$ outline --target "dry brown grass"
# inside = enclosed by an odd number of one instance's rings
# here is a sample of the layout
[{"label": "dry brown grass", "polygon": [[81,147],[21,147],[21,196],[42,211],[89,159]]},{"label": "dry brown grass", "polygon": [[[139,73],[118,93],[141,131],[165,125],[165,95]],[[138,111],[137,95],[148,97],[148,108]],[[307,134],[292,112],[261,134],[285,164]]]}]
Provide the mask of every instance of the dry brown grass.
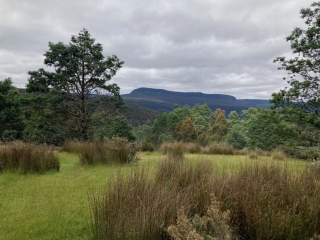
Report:
[{"label": "dry brown grass", "polygon": [[0,151],[0,170],[7,171],[19,172],[24,174],[27,173],[43,173],[49,171],[59,171],[60,167],[60,163],[58,157],[54,154],[53,150],[45,146],[38,145],[30,143],[18,142],[13,142],[1,146]]},{"label": "dry brown grass", "polygon": [[136,151],[137,149],[135,144],[128,141],[126,138],[115,137],[111,140],[105,138],[104,141],[86,142],[81,144],[80,155],[80,163],[83,165],[118,164],[123,164],[130,163],[136,160]]},{"label": "dry brown grass", "polygon": [[163,143],[160,147],[160,151],[167,155],[169,158],[177,160],[183,159],[185,150],[185,146],[183,142],[175,142],[173,143]]},{"label": "dry brown grass", "polygon": [[235,153],[235,151],[232,146],[226,145],[228,146],[222,145],[212,145],[204,147],[201,148],[201,152],[204,154],[211,154],[228,155],[234,155]]}]

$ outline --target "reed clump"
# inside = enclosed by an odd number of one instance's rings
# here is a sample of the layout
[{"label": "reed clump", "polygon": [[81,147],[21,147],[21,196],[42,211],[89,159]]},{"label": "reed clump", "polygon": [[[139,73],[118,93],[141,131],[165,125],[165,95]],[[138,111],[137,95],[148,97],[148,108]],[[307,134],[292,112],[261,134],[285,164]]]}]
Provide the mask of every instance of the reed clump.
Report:
[{"label": "reed clump", "polygon": [[199,144],[195,143],[185,143],[185,148],[186,152],[193,154],[196,154],[201,153],[201,146]]},{"label": "reed clump", "polygon": [[172,143],[164,143],[160,146],[160,150],[165,154],[171,159],[173,159],[178,160],[183,159],[185,151],[185,146],[183,142],[176,142]]},{"label": "reed clump", "polygon": [[228,145],[212,145],[208,146],[202,147],[201,152],[204,154],[210,154],[227,155],[234,155],[235,153],[235,151],[232,146]]},{"label": "reed clump", "polygon": [[113,182],[109,183],[106,192],[103,197],[91,196],[91,203],[93,215],[93,233],[94,239],[155,239],[167,239],[167,234],[165,228],[175,223],[178,210],[183,206],[188,217],[198,213],[205,214],[206,208],[210,203],[210,196],[207,190],[211,188],[207,184],[213,183],[207,178],[211,175],[208,172],[208,165],[200,163],[196,165],[188,167],[179,161],[168,158],[162,161],[154,179],[150,176],[148,171],[141,169],[133,172],[128,176],[122,175],[118,175]]},{"label": "reed clump", "polygon": [[320,184],[316,172],[308,168],[303,172],[298,173],[277,161],[253,161],[240,166],[235,170],[216,173],[211,161],[202,159],[191,163],[185,160],[179,161],[166,156],[161,162],[157,171],[150,176],[150,171],[142,168],[137,169],[128,175],[119,175],[109,184],[105,194],[101,197],[91,196],[91,204],[93,216],[93,231],[94,239],[156,239],[281,239],[312,239],[319,235],[320,217]]},{"label": "reed clump", "polygon": [[86,142],[81,145],[80,154],[80,163],[83,165],[101,165],[118,164],[122,164],[131,163],[136,160],[136,154],[137,148],[135,144],[128,141],[126,138],[115,137],[110,140],[106,138],[102,141]]},{"label": "reed clump", "polygon": [[4,171],[17,172],[24,174],[29,173],[44,173],[48,171],[60,171],[60,163],[58,158],[55,154],[53,150],[45,146],[38,145],[30,143],[18,142],[13,142],[5,145],[1,146],[0,151],[0,171]]}]

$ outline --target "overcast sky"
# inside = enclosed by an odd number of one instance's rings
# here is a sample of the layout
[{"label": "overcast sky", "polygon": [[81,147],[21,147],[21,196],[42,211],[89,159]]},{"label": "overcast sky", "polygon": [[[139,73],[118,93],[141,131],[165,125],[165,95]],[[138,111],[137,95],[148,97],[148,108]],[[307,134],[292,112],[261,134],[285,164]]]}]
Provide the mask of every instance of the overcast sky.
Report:
[{"label": "overcast sky", "polygon": [[305,28],[306,26],[300,16],[300,9],[308,7],[314,0],[174,0],[17,0],[0,0],[0,80],[11,77],[15,86],[25,87],[28,77],[27,72],[43,67],[43,54],[48,49],[48,41],[55,43],[60,41],[68,44],[72,35],[76,35],[85,27],[97,42],[103,44],[105,56],[115,54],[125,63],[123,67],[112,80],[120,86],[121,94],[128,93],[137,88],[142,87],[158,88],[175,91],[229,94],[239,98],[254,98],[269,99],[272,93],[278,91],[287,84],[281,79],[287,74],[277,70],[278,65],[272,62],[277,56],[290,55],[290,44],[284,40],[296,26]]}]

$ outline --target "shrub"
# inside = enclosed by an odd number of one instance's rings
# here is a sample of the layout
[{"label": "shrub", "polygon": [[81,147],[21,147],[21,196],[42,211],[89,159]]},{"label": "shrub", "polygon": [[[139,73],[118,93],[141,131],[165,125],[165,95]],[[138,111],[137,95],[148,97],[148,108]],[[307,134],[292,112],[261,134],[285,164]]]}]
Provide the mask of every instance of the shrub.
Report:
[{"label": "shrub", "polygon": [[221,204],[214,195],[212,196],[210,205],[205,215],[201,217],[201,216],[197,214],[193,217],[188,219],[184,213],[183,208],[178,211],[177,221],[177,225],[170,225],[166,230],[170,236],[174,239],[185,239],[202,240],[209,239],[226,240],[231,239],[232,233],[229,226],[230,216],[229,217],[230,212],[228,210],[224,211],[221,211]]},{"label": "shrub", "polygon": [[280,150],[287,154],[289,156],[300,159],[311,160],[320,160],[320,149],[317,147],[294,147],[286,146],[282,146],[278,148]]},{"label": "shrub", "polygon": [[144,142],[143,140],[141,147],[141,151],[146,152],[153,152],[155,148],[154,149],[154,145],[150,142],[146,140]]},{"label": "shrub", "polygon": [[168,155],[169,158],[178,160],[182,159],[184,155],[185,147],[183,143],[181,142],[176,142],[172,143],[163,143],[160,148],[163,153]]},{"label": "shrub", "polygon": [[25,174],[26,173],[42,173],[53,170],[59,171],[60,167],[60,163],[58,158],[52,150],[47,147],[30,143],[14,142],[0,147],[0,170],[18,172]]},{"label": "shrub", "polygon": [[80,163],[83,165],[89,165],[110,164],[121,164],[130,163],[134,161],[136,156],[136,146],[134,143],[130,143],[126,138],[115,137],[110,140],[106,138],[102,141],[87,142],[81,146],[80,153]]}]

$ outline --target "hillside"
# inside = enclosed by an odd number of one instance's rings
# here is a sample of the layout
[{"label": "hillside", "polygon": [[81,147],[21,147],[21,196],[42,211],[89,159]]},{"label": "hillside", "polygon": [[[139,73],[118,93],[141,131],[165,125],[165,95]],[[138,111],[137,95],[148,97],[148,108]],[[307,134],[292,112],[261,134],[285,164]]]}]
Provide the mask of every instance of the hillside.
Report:
[{"label": "hillside", "polygon": [[270,105],[268,100],[254,99],[236,99],[234,96],[221,94],[206,94],[198,92],[177,92],[169,91],[161,89],[143,88],[139,88],[134,90],[129,94],[123,94],[122,97],[126,103],[133,104],[158,111],[172,111],[174,107],[174,104],[178,104],[180,106],[188,105],[192,107],[196,104],[207,104],[209,108],[213,111],[217,108],[220,108],[226,111],[226,115],[231,111],[236,110],[239,114],[242,110],[259,105],[268,108]]}]

